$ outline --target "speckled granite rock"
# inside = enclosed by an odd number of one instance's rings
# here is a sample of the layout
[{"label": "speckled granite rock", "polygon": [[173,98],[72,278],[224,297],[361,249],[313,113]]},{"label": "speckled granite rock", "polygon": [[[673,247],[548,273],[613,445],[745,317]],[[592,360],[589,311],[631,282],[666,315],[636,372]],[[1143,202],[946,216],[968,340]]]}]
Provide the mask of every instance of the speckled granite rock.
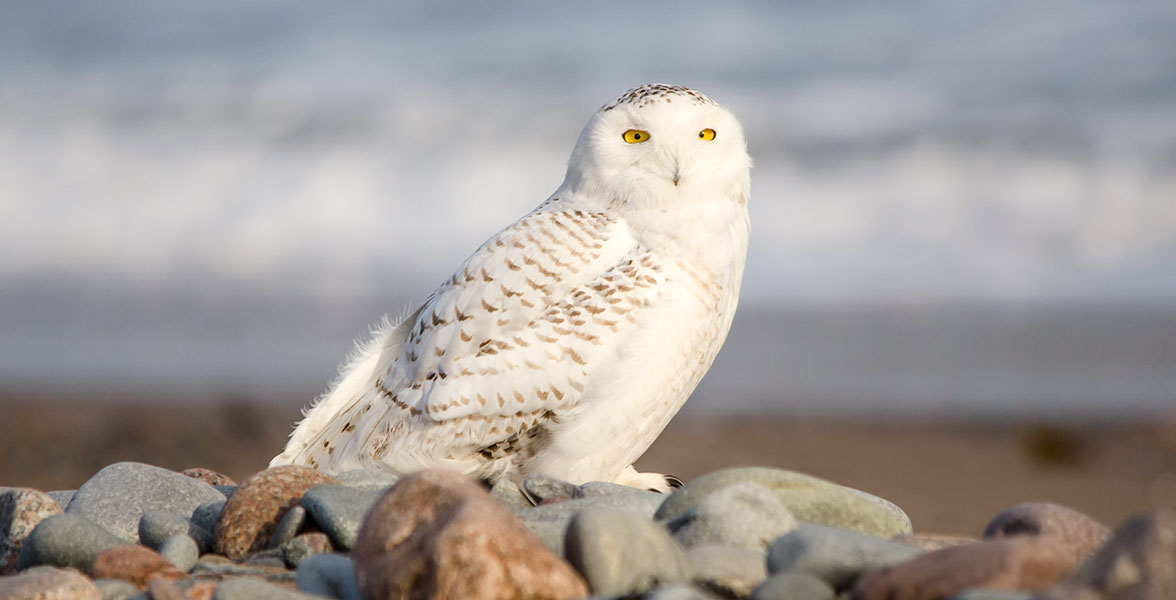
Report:
[{"label": "speckled granite rock", "polygon": [[0,576],[15,572],[20,549],[25,540],[37,525],[47,517],[61,513],[62,509],[54,499],[40,491],[26,488],[10,488],[0,491]]},{"label": "speckled granite rock", "polygon": [[277,526],[288,509],[297,504],[304,493],[316,485],[337,482],[333,477],[306,467],[287,465],[264,470],[245,480],[225,505],[217,525],[215,535],[217,551],[231,558],[239,558],[249,553],[264,549]]}]

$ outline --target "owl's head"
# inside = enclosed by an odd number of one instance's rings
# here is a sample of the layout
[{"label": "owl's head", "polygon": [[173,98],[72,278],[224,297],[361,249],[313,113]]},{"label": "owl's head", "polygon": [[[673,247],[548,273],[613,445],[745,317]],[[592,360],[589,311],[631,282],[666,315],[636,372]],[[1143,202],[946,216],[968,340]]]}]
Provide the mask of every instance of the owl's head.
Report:
[{"label": "owl's head", "polygon": [[581,134],[570,158],[565,188],[591,196],[633,204],[648,204],[728,197],[739,203],[746,202],[751,164],[741,126],[731,113],[703,94],[685,87],[665,84],[646,84],[628,91],[614,102],[602,107],[590,120]]}]

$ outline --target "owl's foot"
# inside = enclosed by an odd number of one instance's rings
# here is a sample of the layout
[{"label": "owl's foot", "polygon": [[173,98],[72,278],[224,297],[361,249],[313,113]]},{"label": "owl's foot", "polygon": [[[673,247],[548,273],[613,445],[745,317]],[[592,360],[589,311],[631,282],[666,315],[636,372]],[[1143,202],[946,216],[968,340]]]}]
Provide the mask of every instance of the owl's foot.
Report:
[{"label": "owl's foot", "polygon": [[633,467],[629,465],[619,476],[615,478],[613,482],[622,485],[664,493],[670,493],[674,490],[683,486],[682,480],[675,476],[657,473],[639,473]]}]

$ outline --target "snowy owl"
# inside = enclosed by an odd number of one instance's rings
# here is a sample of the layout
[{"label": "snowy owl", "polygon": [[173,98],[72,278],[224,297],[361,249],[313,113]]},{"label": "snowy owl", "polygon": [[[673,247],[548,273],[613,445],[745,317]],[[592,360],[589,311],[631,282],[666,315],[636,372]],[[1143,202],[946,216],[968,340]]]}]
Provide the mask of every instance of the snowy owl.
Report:
[{"label": "snowy owl", "polygon": [[676,414],[711,365],[727,335],[736,309],[748,243],[749,158],[740,124],[731,113],[700,92],[676,85],[648,84],[631,90],[595,112],[576,141],[562,185],[534,210],[488,239],[410,315],[396,323],[386,321],[344,366],[333,386],[309,408],[272,466],[297,463],[332,473],[362,467],[403,473],[429,467],[449,468],[491,482],[541,473],[576,483],[599,480],[667,492],[675,478],[637,471],[632,467]]}]

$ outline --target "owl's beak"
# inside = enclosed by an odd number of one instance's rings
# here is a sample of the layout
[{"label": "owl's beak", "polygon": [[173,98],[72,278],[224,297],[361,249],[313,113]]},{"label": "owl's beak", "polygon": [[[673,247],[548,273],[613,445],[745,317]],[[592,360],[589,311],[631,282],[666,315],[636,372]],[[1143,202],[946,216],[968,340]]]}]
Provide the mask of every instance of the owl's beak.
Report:
[{"label": "owl's beak", "polygon": [[673,174],[672,181],[675,186],[678,186],[679,182],[680,174],[680,169],[678,161],[675,158],[673,168]]}]

